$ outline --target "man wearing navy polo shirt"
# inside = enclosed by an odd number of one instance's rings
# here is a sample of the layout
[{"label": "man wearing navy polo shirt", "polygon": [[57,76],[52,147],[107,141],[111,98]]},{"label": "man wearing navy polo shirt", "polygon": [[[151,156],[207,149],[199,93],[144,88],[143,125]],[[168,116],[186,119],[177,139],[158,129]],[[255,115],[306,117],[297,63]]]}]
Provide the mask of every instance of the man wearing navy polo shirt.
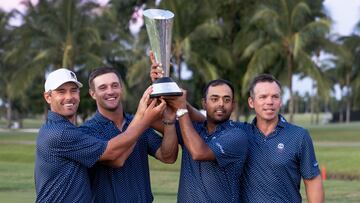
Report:
[{"label": "man wearing navy polo shirt", "polygon": [[249,131],[249,155],[245,165],[241,181],[241,202],[252,202],[256,203],[261,202],[290,202],[294,203],[303,201],[300,192],[300,182],[302,177],[306,190],[306,194],[308,202],[324,202],[324,194],[321,177],[312,142],[308,131],[300,127],[288,123],[279,113],[281,105],[281,85],[272,75],[263,74],[254,78],[250,85],[248,103],[251,108],[255,109],[256,117],[253,121]]},{"label": "man wearing navy polo shirt", "polygon": [[197,202],[239,202],[240,184],[240,177],[247,154],[248,142],[246,132],[236,126],[238,125],[229,119],[234,107],[234,88],[228,81],[219,79],[209,82],[205,88],[202,101],[203,107],[206,111],[207,116],[206,121],[202,122],[192,123],[187,112],[186,96],[186,92],[180,97],[175,98],[172,100],[166,100],[167,104],[178,110],[176,112],[178,120],[179,128],[178,138],[179,143],[182,147],[182,158],[180,178],[177,202]]},{"label": "man wearing navy polo shirt", "polygon": [[108,141],[101,140],[87,135],[82,132],[74,125],[76,117],[76,113],[80,99],[79,88],[83,86],[77,79],[75,74],[71,71],[63,68],[50,73],[46,79],[44,97],[51,109],[48,113],[47,120],[41,128],[37,139],[35,167],[35,176],[36,202],[91,202],[91,195],[90,184],[87,169],[99,161],[103,163],[115,166],[119,166],[119,159],[124,153],[128,153],[128,149],[124,150],[124,145],[129,146],[133,146],[138,138],[144,130],[148,128],[150,123],[161,118],[160,116],[166,107],[164,101],[157,105],[158,100],[154,100],[148,105],[151,88],[146,91],[139,103],[138,110],[134,118],[126,131]]},{"label": "man wearing navy polo shirt", "polygon": [[[173,163],[176,161],[178,152],[178,143],[174,124],[166,121],[175,121],[175,112],[170,109],[166,108],[163,115],[163,119],[167,125],[161,125],[160,131],[164,132],[163,138],[151,128],[145,131],[133,146],[123,146],[129,153],[122,155],[123,162],[121,167],[117,168],[112,168],[98,163],[89,170],[93,195],[92,201],[97,202],[153,202],[153,196],[151,191],[148,160],[148,154],[165,163]],[[124,111],[124,107],[121,102],[123,95],[123,90],[119,73],[114,68],[106,67],[102,67],[93,71],[89,77],[89,93],[96,102],[97,106],[97,111],[95,115],[81,126],[82,131],[93,136],[103,140],[108,140],[112,138],[123,131],[127,130],[134,117]]]}]

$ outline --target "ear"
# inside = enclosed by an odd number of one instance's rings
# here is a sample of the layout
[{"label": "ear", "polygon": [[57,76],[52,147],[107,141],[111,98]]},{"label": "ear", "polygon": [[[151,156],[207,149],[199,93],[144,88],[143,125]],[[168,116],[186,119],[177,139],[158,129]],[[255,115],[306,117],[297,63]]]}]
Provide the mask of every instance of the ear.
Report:
[{"label": "ear", "polygon": [[248,97],[248,103],[249,107],[253,109],[254,107],[254,102],[252,98],[253,97]]},{"label": "ear", "polygon": [[47,92],[44,92],[43,96],[44,98],[48,104],[51,104],[51,93]]},{"label": "ear", "polygon": [[96,100],[95,94],[95,90],[94,92],[90,87],[89,91],[89,95],[95,100]]},{"label": "ear", "polygon": [[205,109],[206,109],[206,99],[204,98],[202,98],[202,103],[201,101],[202,105],[202,108]]}]

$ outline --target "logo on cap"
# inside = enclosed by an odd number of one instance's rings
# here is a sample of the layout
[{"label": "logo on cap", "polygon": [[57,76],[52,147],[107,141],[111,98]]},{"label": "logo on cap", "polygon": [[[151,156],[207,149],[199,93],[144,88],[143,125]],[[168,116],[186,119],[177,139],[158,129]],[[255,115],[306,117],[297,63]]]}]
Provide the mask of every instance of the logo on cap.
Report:
[{"label": "logo on cap", "polygon": [[72,78],[76,80],[77,80],[75,73],[71,72],[70,71],[71,78]]}]

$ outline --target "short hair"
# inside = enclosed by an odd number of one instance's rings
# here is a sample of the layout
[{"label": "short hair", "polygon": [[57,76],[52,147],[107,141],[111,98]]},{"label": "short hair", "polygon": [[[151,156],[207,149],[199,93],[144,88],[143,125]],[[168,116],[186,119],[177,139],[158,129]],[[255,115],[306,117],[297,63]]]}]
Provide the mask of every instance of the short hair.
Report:
[{"label": "short hair", "polygon": [[268,74],[261,74],[257,76],[251,81],[249,88],[249,91],[250,97],[254,98],[254,89],[256,85],[257,84],[261,82],[268,82],[270,83],[275,82],[277,84],[281,92],[282,87],[280,82],[272,75]]},{"label": "short hair", "polygon": [[233,85],[229,81],[222,79],[215,79],[217,80],[213,80],[208,83],[207,84],[204,88],[203,91],[203,98],[206,99],[208,92],[209,87],[212,87],[222,85],[227,85],[231,90],[233,98],[234,100],[234,89]]},{"label": "short hair", "polygon": [[122,79],[120,74],[115,68],[109,67],[99,67],[94,70],[89,74],[88,81],[89,86],[93,91],[95,87],[94,86],[93,80],[97,77],[101,75],[109,73],[113,73],[116,74],[119,79],[121,85]]}]

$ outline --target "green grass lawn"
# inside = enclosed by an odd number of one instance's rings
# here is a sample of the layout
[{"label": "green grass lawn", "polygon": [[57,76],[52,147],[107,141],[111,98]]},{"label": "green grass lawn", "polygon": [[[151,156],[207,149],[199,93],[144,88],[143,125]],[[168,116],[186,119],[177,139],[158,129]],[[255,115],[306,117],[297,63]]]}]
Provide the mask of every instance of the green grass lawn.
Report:
[{"label": "green grass lawn", "polygon": [[[42,125],[43,121],[43,119],[41,118],[30,118],[32,119],[27,118],[25,119],[23,119],[23,128],[29,129],[30,128],[38,128]],[[7,124],[6,120],[4,119],[0,119],[0,128],[6,128]]]},{"label": "green grass lawn", "polygon": [[[354,202],[360,202],[360,133],[358,133],[360,129],[359,123],[349,125],[343,124],[335,124],[316,126],[310,126],[309,131],[314,141],[315,148],[320,166],[325,166],[329,178],[324,183],[326,194],[326,202],[336,203],[341,202],[347,203]],[[36,133],[24,133],[17,130],[6,132],[0,132],[0,202],[13,202],[17,203],[34,202],[35,198],[34,183],[33,175],[35,146],[34,142],[36,137]],[[180,157],[180,153],[178,160],[175,164],[163,164],[150,157],[150,162],[152,190],[155,198],[155,202],[161,203],[176,202],[176,197],[179,177]],[[352,178],[357,180],[350,181]]]}]

